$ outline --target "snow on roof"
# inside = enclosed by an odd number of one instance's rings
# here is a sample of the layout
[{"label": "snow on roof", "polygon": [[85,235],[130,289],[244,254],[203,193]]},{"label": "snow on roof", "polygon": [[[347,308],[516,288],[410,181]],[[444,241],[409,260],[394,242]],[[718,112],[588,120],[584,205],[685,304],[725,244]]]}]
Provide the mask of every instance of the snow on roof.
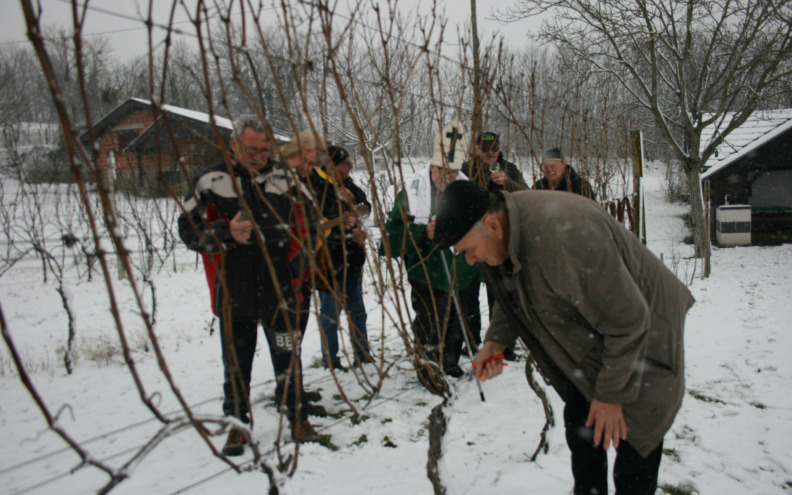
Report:
[{"label": "snow on roof", "polygon": [[[166,104],[161,106],[161,109],[166,112],[176,115],[182,116],[200,122],[209,123],[209,114],[202,112],[187,109],[171,105]],[[214,117],[216,125],[229,130],[233,129],[233,125],[231,120],[227,118],[215,115]],[[137,98],[131,98],[134,100],[150,106],[152,105],[150,101]]]},{"label": "snow on roof", "polygon": [[[701,179],[705,180],[753,150],[770,141],[782,133],[792,128],[792,109],[758,111],[753,114],[739,127],[730,133],[718,148],[713,156],[709,158],[705,165],[705,172],[701,175]],[[707,146],[720,127],[726,128],[733,115],[729,113],[719,127],[712,125],[705,128],[702,133],[701,138],[702,148]]]},{"label": "snow on roof", "polygon": [[[205,123],[209,123],[209,114],[207,113],[191,110],[171,105],[166,104],[161,106],[162,110],[169,113]],[[214,115],[216,126],[230,130],[233,130],[233,122],[227,118]],[[287,142],[291,139],[287,136],[281,135],[276,133],[274,136],[277,142]],[[131,99],[150,106],[152,105],[150,101],[138,98],[133,98]]]}]

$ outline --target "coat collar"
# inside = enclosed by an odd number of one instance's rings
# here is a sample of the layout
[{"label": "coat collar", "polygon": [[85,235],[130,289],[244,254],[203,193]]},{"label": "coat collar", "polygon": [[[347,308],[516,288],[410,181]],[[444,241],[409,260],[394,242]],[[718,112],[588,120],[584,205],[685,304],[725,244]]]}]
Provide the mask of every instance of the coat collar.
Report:
[{"label": "coat collar", "polygon": [[514,268],[513,273],[517,274],[522,268],[521,260],[519,256],[521,245],[520,227],[521,221],[521,213],[514,200],[511,193],[503,191],[495,192],[505,201],[509,227],[509,233],[508,246],[509,256]]}]

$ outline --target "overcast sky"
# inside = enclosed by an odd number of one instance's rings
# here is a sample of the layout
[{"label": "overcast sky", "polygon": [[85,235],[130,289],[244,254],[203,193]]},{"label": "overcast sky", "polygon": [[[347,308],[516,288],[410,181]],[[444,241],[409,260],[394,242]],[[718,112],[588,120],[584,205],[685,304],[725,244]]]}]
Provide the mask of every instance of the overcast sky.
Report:
[{"label": "overcast sky", "polygon": [[[114,56],[122,61],[147,53],[147,31],[141,20],[145,18],[149,9],[149,0],[94,0],[89,3],[90,8],[83,32],[87,38],[96,35],[106,36],[112,44]],[[479,35],[483,43],[494,33],[502,34],[509,46],[516,47],[525,44],[527,31],[534,28],[537,23],[526,20],[515,23],[505,24],[488,19],[494,10],[506,8],[514,4],[514,0],[478,0]],[[28,45],[21,5],[17,0],[1,0],[0,5],[0,48]],[[445,40],[456,40],[456,25],[463,26],[470,23],[470,2],[466,0],[438,0],[439,12],[448,18]],[[39,0],[42,5],[43,26],[61,26],[71,31],[72,25],[71,0]],[[191,35],[194,31],[180,2],[176,9],[174,26],[190,34],[180,36],[192,44],[195,37]],[[173,0],[151,0],[155,23],[166,25]],[[414,13],[425,13],[430,10],[431,0],[399,0],[398,5],[402,11]],[[273,2],[265,0],[264,5],[271,6]],[[195,4],[195,1],[185,0],[186,4]],[[164,32],[157,28],[155,35]],[[206,4],[213,5],[213,1]]]}]

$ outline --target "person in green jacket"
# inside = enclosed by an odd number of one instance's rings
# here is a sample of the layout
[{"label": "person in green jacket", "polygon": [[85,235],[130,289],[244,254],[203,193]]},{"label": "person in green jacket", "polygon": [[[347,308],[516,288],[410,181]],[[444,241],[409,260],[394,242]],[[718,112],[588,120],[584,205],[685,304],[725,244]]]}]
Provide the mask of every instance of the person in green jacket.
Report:
[{"label": "person in green jacket", "polygon": [[[429,165],[417,171],[406,183],[406,188],[399,193],[386,224],[386,230],[379,254],[402,259],[411,288],[411,301],[414,312],[413,330],[420,356],[428,358],[429,362],[441,365],[444,374],[458,378],[464,374],[459,362],[465,331],[460,320],[471,318],[479,311],[479,307],[472,308],[462,307],[463,319],[458,316],[452,294],[456,290],[460,304],[472,298],[465,297],[465,290],[479,290],[479,285],[471,283],[480,279],[480,267],[467,265],[463,257],[456,255],[449,249],[437,249],[433,243],[435,224],[436,200],[448,184],[457,180],[468,180],[460,170],[468,152],[468,144],[461,125],[456,121],[448,125],[435,137],[435,150]],[[419,378],[431,391],[442,394],[443,386],[437,387],[427,383],[419,366]]]}]

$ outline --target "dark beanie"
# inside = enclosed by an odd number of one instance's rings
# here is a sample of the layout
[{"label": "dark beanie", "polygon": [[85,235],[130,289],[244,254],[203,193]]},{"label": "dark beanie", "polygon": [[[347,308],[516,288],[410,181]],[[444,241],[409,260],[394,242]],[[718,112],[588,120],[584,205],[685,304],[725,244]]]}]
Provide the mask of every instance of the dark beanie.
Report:
[{"label": "dark beanie", "polygon": [[476,181],[458,180],[448,185],[438,200],[434,240],[440,249],[445,249],[455,244],[470,231],[473,226],[484,216],[490,205],[490,193]]},{"label": "dark beanie", "polygon": [[558,159],[566,161],[564,155],[558,147],[554,147],[556,148],[549,149],[544,152],[543,160],[554,159]]},{"label": "dark beanie", "polygon": [[330,145],[328,148],[328,154],[335,165],[337,165],[345,160],[350,154],[343,148],[339,146],[334,145]]}]

